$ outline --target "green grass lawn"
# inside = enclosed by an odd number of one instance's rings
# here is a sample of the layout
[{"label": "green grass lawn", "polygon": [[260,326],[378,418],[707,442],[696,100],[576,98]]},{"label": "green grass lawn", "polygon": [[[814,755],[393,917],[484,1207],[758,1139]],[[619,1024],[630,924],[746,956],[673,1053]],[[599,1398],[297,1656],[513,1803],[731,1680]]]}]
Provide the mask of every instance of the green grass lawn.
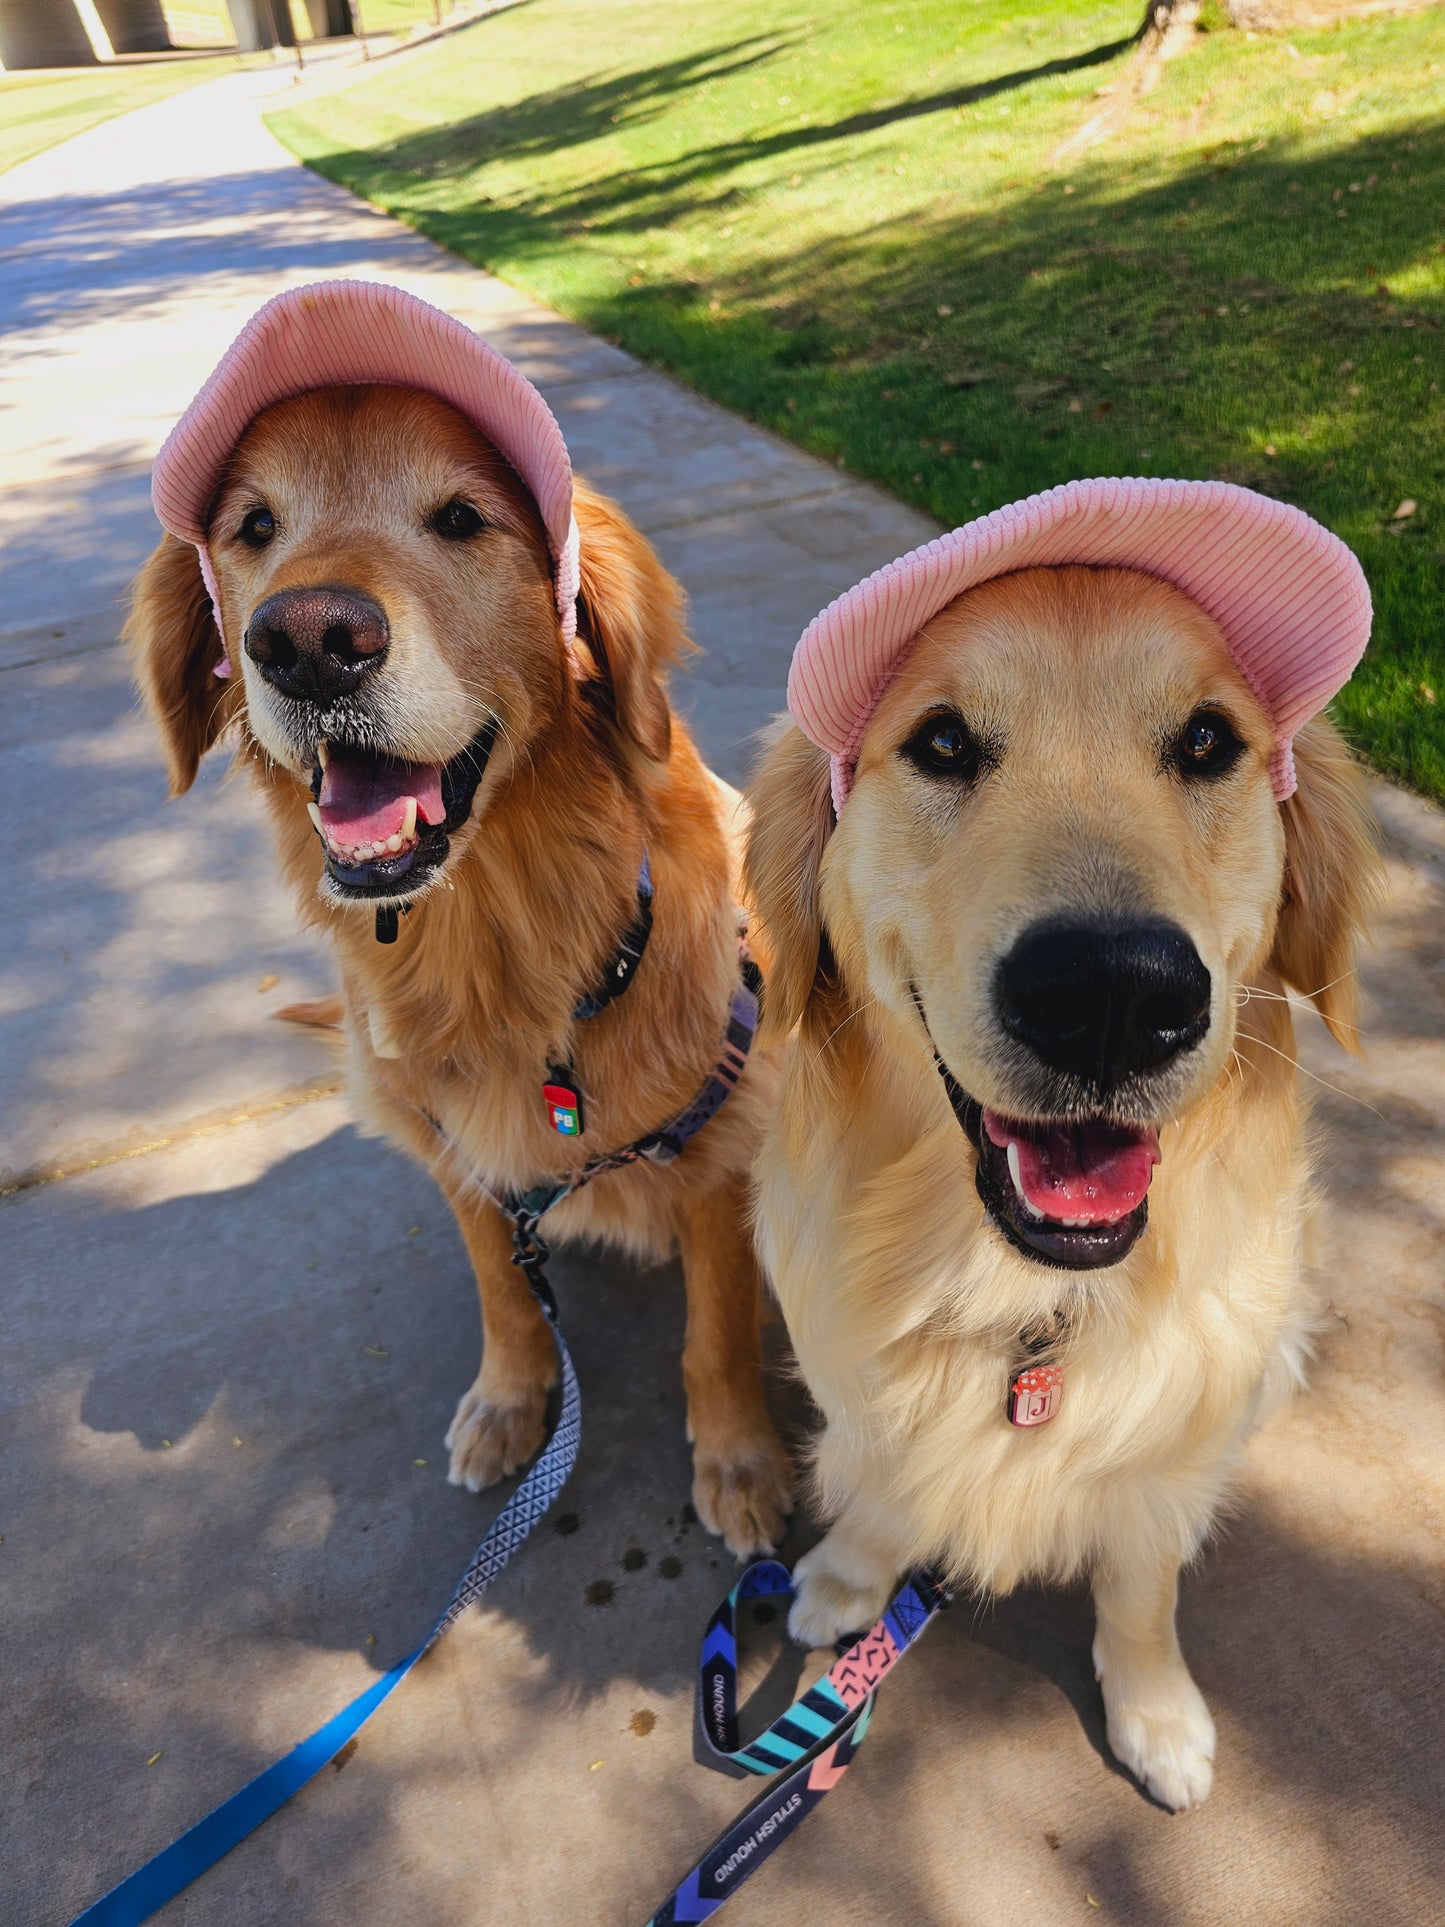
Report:
[{"label": "green grass lawn", "polygon": [[98,65],[90,68],[0,74],[0,172],[104,120],[154,102],[201,81],[211,79],[264,56],[159,62],[153,65],[121,66]]},{"label": "green grass lawn", "polygon": [[1121,80],[1139,0],[1087,6],[1076,0],[839,0],[815,11],[793,0],[532,0],[404,66],[275,118],[276,131],[311,164],[630,350],[951,524],[1064,479],[1096,473],[1227,477],[1299,502],[1358,551],[1376,593],[1376,633],[1365,665],[1335,706],[1340,720],[1380,767],[1445,799],[1445,353],[1445,10],[1257,39],[1230,30],[1197,35],[1111,141],[1062,162],[1050,158]]}]

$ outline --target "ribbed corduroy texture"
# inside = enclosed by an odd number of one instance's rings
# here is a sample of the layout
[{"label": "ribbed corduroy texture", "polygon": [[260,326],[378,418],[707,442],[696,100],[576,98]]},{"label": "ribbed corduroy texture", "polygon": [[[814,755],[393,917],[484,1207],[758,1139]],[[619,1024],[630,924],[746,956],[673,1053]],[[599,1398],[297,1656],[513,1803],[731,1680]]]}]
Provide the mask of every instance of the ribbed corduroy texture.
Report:
[{"label": "ribbed corduroy texture", "polygon": [[1281,801],[1295,790],[1292,735],[1347,682],[1369,639],[1370,593],[1359,563],[1344,543],[1299,509],[1229,483],[1099,478],[1072,482],[994,511],[890,563],[831,603],[806,629],[795,650],[788,683],[788,708],[806,735],[833,756],[833,797],[839,811],[848,793],[862,735],[878,701],[924,625],[963,591],[995,577],[1038,566],[1092,565],[1129,567],[1176,584],[1216,620],[1242,673],[1274,721],[1277,741],[1270,774]]},{"label": "ribbed corduroy texture", "polygon": [[226,461],[252,421],[275,402],[322,387],[343,384],[391,384],[424,390],[453,405],[496,444],[536,500],[553,558],[558,612],[569,644],[575,634],[575,606],[579,583],[578,539],[572,512],[572,469],[562,432],[540,393],[510,362],[459,321],[401,289],[380,283],[335,279],[295,289],[274,297],[247,323],[170,434],[153,467],[152,497],[158,518],[170,532],[204,550],[207,519]]}]

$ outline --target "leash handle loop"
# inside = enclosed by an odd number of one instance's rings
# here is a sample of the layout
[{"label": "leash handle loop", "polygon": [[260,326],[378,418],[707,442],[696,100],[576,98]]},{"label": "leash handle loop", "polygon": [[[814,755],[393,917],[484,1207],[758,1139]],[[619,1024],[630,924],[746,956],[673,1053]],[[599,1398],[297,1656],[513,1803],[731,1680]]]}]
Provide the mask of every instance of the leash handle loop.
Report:
[{"label": "leash handle loop", "polygon": [[870,1631],[844,1646],[829,1672],[750,1742],[738,1743],[736,1610],[743,1600],[793,1595],[792,1575],[782,1563],[768,1559],[749,1566],[714,1613],[701,1644],[698,1705],[705,1740],[716,1755],[760,1775],[780,1774],[714,1842],[648,1922],[648,1927],[677,1927],[709,1918],[791,1834],[846,1771],[868,1731],[878,1686],[952,1596],[933,1574],[917,1573],[904,1584]]},{"label": "leash handle loop", "polygon": [[754,1739],[740,1743],[737,1709],[737,1608],[746,1599],[793,1596],[793,1581],[787,1566],[769,1559],[749,1565],[714,1614],[704,1634],[700,1656],[699,1701],[703,1733],[713,1753],[754,1773],[769,1775],[795,1764],[820,1744],[836,1736],[951,1596],[933,1575],[916,1573],[903,1585],[875,1624],[842,1649],[830,1670]]}]

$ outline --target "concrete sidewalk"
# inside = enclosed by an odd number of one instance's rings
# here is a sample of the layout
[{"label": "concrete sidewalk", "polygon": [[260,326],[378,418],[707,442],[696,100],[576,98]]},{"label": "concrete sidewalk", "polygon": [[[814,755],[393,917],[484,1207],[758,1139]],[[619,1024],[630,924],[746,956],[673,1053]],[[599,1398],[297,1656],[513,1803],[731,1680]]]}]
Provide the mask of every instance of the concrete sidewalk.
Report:
[{"label": "concrete sidewalk", "polygon": [[[297,168],[258,125],[272,73],[228,77],[96,130],[0,178],[0,800],[13,822],[10,936],[0,968],[0,1189],[5,1325],[0,1361],[0,1581],[4,1594],[0,1919],[31,1927],[63,1922],[411,1649],[498,1506],[448,1489],[440,1436],[474,1368],[478,1326],[466,1258],[441,1199],[421,1174],[351,1128],[327,1046],[270,1021],[274,1005],[327,984],[327,959],[295,931],[250,798],[217,767],[173,806],[115,645],[125,583],[155,538],[147,471],[159,441],[244,318],[277,288],[331,273],[396,279],[478,327],[544,387],[584,475],[620,497],[688,588],[704,657],[679,693],[715,766],[737,778],[749,734],[779,705],[788,652],[803,622],[858,575],[930,532],[917,516],[691,395]],[[834,1923],[1066,1920],[1414,1923],[1443,1917],[1441,1706],[1445,1114],[1445,819],[1388,789],[1392,895],[1368,972],[1368,1062],[1351,1064],[1308,1034],[1326,1153],[1331,1316],[1313,1391],[1253,1446],[1238,1516],[1186,1588],[1182,1637],[1222,1732],[1215,1798],[1184,1820],[1155,1811],[1106,1758],[1082,1596],[1033,1594],[949,1617],[891,1685],[850,1781],[729,1910],[738,1927],[792,1917]],[[563,1513],[365,1732],[360,1747],[160,1918],[218,1927],[638,1923],[743,1800],[745,1788],[692,1766],[691,1676],[697,1640],[731,1564],[687,1519],[677,1273],[574,1258],[555,1266],[587,1405],[582,1456]]]}]

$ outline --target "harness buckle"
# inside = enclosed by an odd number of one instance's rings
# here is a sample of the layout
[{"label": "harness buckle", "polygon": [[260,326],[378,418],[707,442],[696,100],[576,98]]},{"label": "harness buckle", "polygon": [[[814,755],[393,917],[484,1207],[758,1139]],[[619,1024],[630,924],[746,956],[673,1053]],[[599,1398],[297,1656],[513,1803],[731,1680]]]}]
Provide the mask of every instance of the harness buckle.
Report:
[{"label": "harness buckle", "polygon": [[512,1263],[522,1269],[535,1299],[547,1318],[555,1325],[559,1318],[559,1310],[555,1296],[545,1272],[545,1265],[550,1254],[549,1247],[537,1233],[536,1219],[523,1210],[514,1218]]}]

